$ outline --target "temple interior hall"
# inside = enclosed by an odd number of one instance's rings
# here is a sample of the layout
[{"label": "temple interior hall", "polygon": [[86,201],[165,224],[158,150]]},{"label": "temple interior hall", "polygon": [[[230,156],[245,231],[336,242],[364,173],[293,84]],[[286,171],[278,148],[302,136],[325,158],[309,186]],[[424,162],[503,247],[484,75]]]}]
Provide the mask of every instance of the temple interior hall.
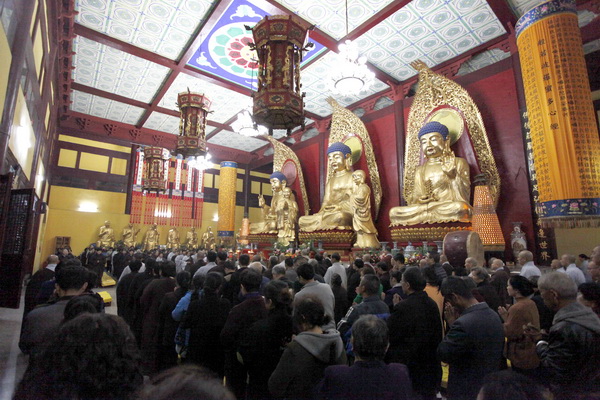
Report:
[{"label": "temple interior hall", "polygon": [[[150,246],[224,249],[232,253],[293,253],[300,248],[340,252],[346,262],[359,252],[411,250],[415,260],[432,248],[452,250],[449,235],[462,232],[461,240],[476,240],[482,258],[497,257],[518,269],[518,251],[531,250],[537,265],[548,267],[563,254],[589,254],[600,242],[600,4],[593,0],[55,0],[0,0],[0,320],[0,400],[9,398],[26,362],[17,346],[26,280],[43,266],[48,256],[67,246],[76,257],[89,247]],[[428,179],[426,166],[435,146],[423,145],[421,128],[431,122],[445,126],[443,158],[455,166]],[[339,173],[356,171],[341,184]],[[107,310],[116,314],[115,302]]]}]

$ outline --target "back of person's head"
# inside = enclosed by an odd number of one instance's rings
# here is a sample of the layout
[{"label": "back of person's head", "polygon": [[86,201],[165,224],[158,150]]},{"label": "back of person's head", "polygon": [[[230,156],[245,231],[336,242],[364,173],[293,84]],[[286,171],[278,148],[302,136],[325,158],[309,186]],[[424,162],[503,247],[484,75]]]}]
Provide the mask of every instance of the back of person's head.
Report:
[{"label": "back of person's head", "polygon": [[391,271],[390,275],[390,279],[392,279],[396,281],[398,283],[401,281],[403,274],[406,271],[401,269],[402,270],[395,270]]},{"label": "back of person's head", "polygon": [[306,297],[299,302],[295,306],[293,318],[294,324],[298,332],[302,332],[303,328],[310,329],[316,326],[323,326],[330,322],[331,318],[325,314],[324,307],[318,298],[312,297]]},{"label": "back of person's head", "polygon": [[227,252],[221,251],[220,250],[217,254],[217,258],[221,261],[226,261],[228,257],[228,256]]},{"label": "back of person's head", "polygon": [[294,263],[294,259],[291,257],[287,257],[285,260],[285,267],[288,268],[292,267]]},{"label": "back of person's head", "polygon": [[483,400],[550,400],[554,397],[544,388],[531,379],[524,375],[510,370],[504,370],[497,372],[491,373],[484,378],[484,383],[477,398]]},{"label": "back of person's head", "polygon": [[475,267],[471,269],[471,274],[477,279],[481,281],[485,282],[489,281],[490,277],[486,270],[482,267]]},{"label": "back of person's head", "polygon": [[363,276],[370,275],[375,275],[375,271],[374,268],[368,265],[365,265],[360,271]]},{"label": "back of person's head", "polygon": [[203,289],[205,275],[197,274],[195,274],[192,278],[192,286],[195,291],[197,291]]},{"label": "back of person's head", "polygon": [[394,255],[393,259],[397,262],[401,264],[404,264],[405,262],[405,258],[404,254],[400,253],[396,253],[398,254]]},{"label": "back of person's head", "polygon": [[[80,260],[76,258],[69,258],[62,261],[61,261],[57,264],[57,268],[70,267],[74,266],[77,267],[82,267],[82,264]],[[56,270],[55,268],[55,272],[56,274]]]},{"label": "back of person's head", "polygon": [[216,295],[221,286],[223,282],[223,278],[221,274],[217,272],[209,272],[206,276],[204,280],[203,287],[205,295]]},{"label": "back of person's head", "polygon": [[250,263],[250,258],[248,254],[241,254],[239,257],[238,261],[239,265],[243,267],[247,267]]},{"label": "back of person's head", "polygon": [[241,272],[240,281],[241,285],[245,288],[246,292],[255,292],[259,290],[262,282],[262,275],[254,269],[248,268]]},{"label": "back of person's head", "polygon": [[184,364],[164,371],[155,376],[150,382],[143,386],[138,393],[137,400],[184,400],[195,399],[218,400],[235,400],[235,396],[222,383],[214,372],[199,366],[191,364]]},{"label": "back of person's head", "polygon": [[150,275],[154,273],[152,272],[157,268],[158,264],[154,258],[147,257],[145,261],[145,270],[146,274]]},{"label": "back of person's head", "polygon": [[143,382],[143,378],[140,367],[140,356],[136,341],[127,324],[121,317],[103,313],[83,313],[62,325],[55,337],[30,366],[27,370],[14,397],[18,399],[112,399],[129,398]]},{"label": "back of person's head", "polygon": [[331,259],[335,262],[339,262],[341,261],[341,257],[339,253],[338,254],[337,252],[332,254]]},{"label": "back of person's head", "polygon": [[174,262],[170,261],[166,262],[163,262],[161,266],[161,275],[164,277],[175,277],[176,273],[176,266]]},{"label": "back of person's head", "polygon": [[577,287],[574,281],[567,274],[560,272],[551,272],[541,276],[538,281],[538,288],[541,290],[551,290],[557,293],[558,297],[561,299],[571,300],[576,299],[577,293]]},{"label": "back of person's head", "polygon": [[342,279],[340,275],[336,273],[334,273],[331,278],[331,286],[334,287],[341,287],[342,283]]},{"label": "back of person's head", "polygon": [[264,268],[261,262],[257,261],[255,261],[251,263],[250,262],[249,269],[252,269],[261,274],[263,273]]},{"label": "back of person's head", "polygon": [[272,274],[275,275],[285,275],[286,271],[286,269],[285,267],[280,265],[277,265],[272,268]]},{"label": "back of person's head", "polygon": [[217,258],[217,253],[213,251],[208,251],[207,256],[207,261],[210,262],[215,262]]},{"label": "back of person's head", "polygon": [[516,275],[518,276],[510,276],[509,283],[515,291],[517,289],[522,296],[527,297],[534,293],[534,286],[532,282],[528,279],[522,276]]},{"label": "back of person's head", "polygon": [[102,306],[103,299],[98,294],[94,293],[95,294],[85,294],[73,297],[68,302],[65,307],[64,311],[64,315],[63,324],[71,320],[83,313],[101,313],[103,304]]},{"label": "back of person's head", "polygon": [[269,259],[269,267],[271,268],[280,263],[278,257],[274,256],[271,256]]},{"label": "back of person's head", "polygon": [[363,276],[359,285],[363,287],[365,294],[370,296],[375,295],[379,292],[380,280],[377,276],[373,274]]},{"label": "back of person's head", "polygon": [[321,254],[316,254],[314,258],[316,259],[318,263],[322,263],[324,258],[323,257]]},{"label": "back of person's head", "polygon": [[426,286],[426,279],[424,276],[422,271],[417,267],[410,267],[405,270],[403,274],[400,273],[401,278],[408,283],[411,289],[415,291],[422,291]]},{"label": "back of person's head", "polygon": [[178,273],[177,272],[176,279],[177,286],[185,290],[190,290],[192,278],[190,272],[186,271],[182,271]]},{"label": "back of person's head", "polygon": [[315,271],[314,267],[310,264],[308,262],[297,267],[296,271],[298,276],[306,280],[310,280],[314,278],[315,272]]},{"label": "back of person's head", "polygon": [[270,300],[274,308],[278,309],[281,308],[289,308],[291,304],[293,299],[289,289],[289,287],[286,283],[279,280],[272,280],[265,286],[264,291],[264,295],[266,300]]},{"label": "back of person's head", "polygon": [[142,262],[140,260],[136,259],[135,259],[129,263],[129,267],[131,272],[139,272],[142,266]]},{"label": "back of person's head", "polygon": [[[433,266],[428,266],[420,270],[427,284],[428,283],[434,286],[440,286],[440,279],[438,275],[437,275]],[[418,267],[413,267],[416,268]]]},{"label": "back of person's head", "polygon": [[309,264],[315,268],[318,266],[318,261],[315,259],[313,258],[308,260],[308,264]]},{"label": "back of person's head", "polygon": [[384,272],[387,272],[389,270],[389,266],[385,261],[381,261],[376,264],[376,266],[377,268]]},{"label": "back of person's head", "polygon": [[[442,281],[441,288],[441,292],[444,297],[450,296],[452,294],[460,296],[466,299],[470,299],[474,297],[469,286],[468,281],[460,277],[453,276],[449,276]],[[469,278],[468,280],[472,282]]]},{"label": "back of person's head", "polygon": [[225,261],[223,264],[223,268],[226,270],[233,271],[237,270],[236,269],[234,262],[230,261]]},{"label": "back of person's head", "polygon": [[578,289],[581,294],[583,298],[589,302],[592,302],[596,304],[596,307],[600,307],[600,284],[595,282],[589,282],[587,283],[583,283],[579,285]]},{"label": "back of person's head", "polygon": [[524,251],[519,252],[518,256],[519,258],[523,258],[524,262],[529,262],[534,260],[534,257],[532,252],[527,250],[522,250]]},{"label": "back of person's head", "polygon": [[352,338],[353,350],[357,357],[363,360],[367,360],[371,361],[378,360],[383,360],[389,344],[388,329],[386,322],[374,315],[368,314],[360,317],[352,326]]},{"label": "back of person's head", "polygon": [[55,274],[56,284],[63,290],[74,290],[81,289],[85,283],[87,283],[89,279],[89,275],[88,270],[80,265],[63,265]]},{"label": "back of person's head", "polygon": [[354,266],[358,269],[360,270],[361,269],[364,267],[364,261],[362,259],[358,258],[354,260]]},{"label": "back of person's head", "polygon": [[430,251],[428,254],[428,258],[431,258],[434,262],[435,263],[439,263],[440,261],[440,254],[436,251]]}]

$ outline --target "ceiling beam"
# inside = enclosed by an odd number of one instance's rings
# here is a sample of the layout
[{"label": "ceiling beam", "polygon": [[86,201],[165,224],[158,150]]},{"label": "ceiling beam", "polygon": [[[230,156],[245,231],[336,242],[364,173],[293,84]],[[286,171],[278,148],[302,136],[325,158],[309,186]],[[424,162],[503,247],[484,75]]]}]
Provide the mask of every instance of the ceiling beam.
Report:
[{"label": "ceiling beam", "polygon": [[500,21],[507,32],[510,32],[515,26],[518,19],[511,8],[506,0],[487,0],[488,4],[496,16]]},{"label": "ceiling beam", "polygon": [[145,109],[149,108],[149,104],[139,101],[123,96],[85,85],[81,84],[82,83],[73,82],[71,86],[73,90],[77,90],[82,92],[96,96],[103,97],[113,101],[120,102],[129,105]]}]

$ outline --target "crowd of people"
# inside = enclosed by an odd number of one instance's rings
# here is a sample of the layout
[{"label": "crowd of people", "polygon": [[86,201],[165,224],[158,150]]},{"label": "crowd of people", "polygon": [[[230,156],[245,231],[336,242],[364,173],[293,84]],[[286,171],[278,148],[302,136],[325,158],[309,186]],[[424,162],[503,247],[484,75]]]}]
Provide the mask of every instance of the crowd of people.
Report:
[{"label": "crowd of people", "polygon": [[[27,286],[20,349],[29,356],[29,366],[16,391],[14,399],[362,399],[495,399],[600,399],[600,245],[590,257],[565,255],[547,271],[535,265],[532,252],[522,251],[517,258],[521,269],[512,271],[499,259],[489,259],[485,268],[469,257],[463,265],[451,266],[444,255],[431,251],[419,266],[406,266],[404,254],[366,254],[344,265],[338,253],[299,252],[293,257],[279,256],[263,260],[260,255],[231,255],[224,251],[120,251],[107,255],[92,250],[76,258],[66,249],[48,258],[47,265],[32,276]],[[118,316],[105,314],[104,303],[95,290],[110,258],[109,271],[117,281],[116,296]]]}]

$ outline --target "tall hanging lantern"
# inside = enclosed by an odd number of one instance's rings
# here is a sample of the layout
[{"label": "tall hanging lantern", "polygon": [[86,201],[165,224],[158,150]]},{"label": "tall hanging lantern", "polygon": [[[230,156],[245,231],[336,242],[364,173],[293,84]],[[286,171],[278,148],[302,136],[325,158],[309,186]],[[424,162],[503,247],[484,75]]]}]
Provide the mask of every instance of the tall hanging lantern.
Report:
[{"label": "tall hanging lantern", "polygon": [[204,94],[192,93],[189,90],[178,94],[178,105],[180,112],[180,131],[177,143],[176,153],[182,155],[187,158],[192,157],[205,156],[207,151],[206,146],[205,132],[206,124],[206,118],[209,112],[211,102]]},{"label": "tall hanging lantern", "polygon": [[485,174],[480,174],[475,177],[474,186],[473,212],[472,223],[472,229],[479,234],[485,251],[505,251],[505,242],[504,238],[494,204],[494,199],[489,188],[487,179]]},{"label": "tall hanging lantern", "polygon": [[296,126],[304,126],[303,93],[300,92],[300,64],[302,60],[302,51],[312,46],[312,42],[308,44],[306,48],[303,47],[310,27],[307,23],[294,16],[288,15],[266,16],[256,25],[252,29],[259,66],[257,92],[253,94],[254,101],[253,108],[254,120],[257,124],[266,126],[271,134],[274,129],[286,129],[289,135]]},{"label": "tall hanging lantern", "polygon": [[144,147],[144,172],[142,182],[142,190],[152,192],[152,191],[161,192],[166,190],[168,175],[166,172],[166,164],[170,158],[170,154],[168,150],[161,147],[150,146],[152,147]]}]

